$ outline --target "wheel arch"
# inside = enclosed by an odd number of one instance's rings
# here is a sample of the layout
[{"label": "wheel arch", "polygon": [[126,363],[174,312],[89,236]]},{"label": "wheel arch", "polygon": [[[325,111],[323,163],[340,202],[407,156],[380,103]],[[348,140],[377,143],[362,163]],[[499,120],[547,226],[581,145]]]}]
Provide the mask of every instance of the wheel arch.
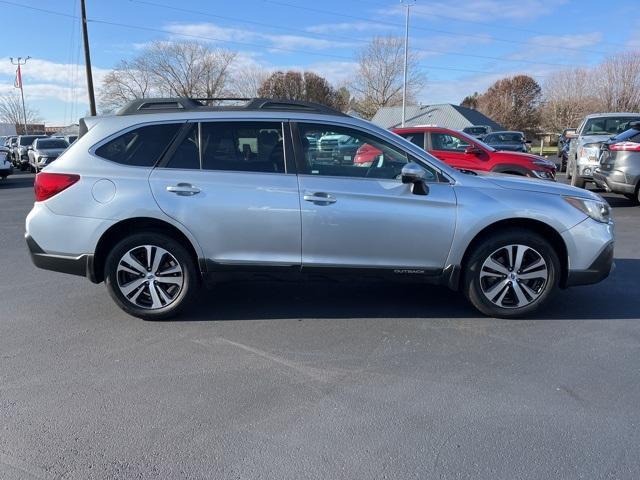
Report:
[{"label": "wheel arch", "polygon": [[[539,220],[527,218],[513,218],[500,220],[486,226],[476,234],[466,248],[460,263],[460,272],[464,272],[472,252],[482,240],[497,232],[507,231],[513,228],[518,228],[527,229],[539,234],[548,241],[549,241],[559,257],[561,266],[560,285],[563,288],[566,284],[568,269],[568,252],[567,247],[560,233],[554,228],[548,224]],[[459,289],[459,279],[456,280],[455,289]]]},{"label": "wheel arch", "polygon": [[106,258],[110,250],[116,243],[127,235],[133,233],[152,232],[156,232],[164,234],[172,238],[180,243],[187,249],[199,271],[202,271],[204,263],[200,261],[202,257],[198,254],[197,247],[189,237],[176,226],[166,221],[150,217],[136,217],[123,220],[113,225],[103,233],[98,242],[92,260],[89,275],[90,280],[95,283],[99,283],[104,281],[104,270]]}]

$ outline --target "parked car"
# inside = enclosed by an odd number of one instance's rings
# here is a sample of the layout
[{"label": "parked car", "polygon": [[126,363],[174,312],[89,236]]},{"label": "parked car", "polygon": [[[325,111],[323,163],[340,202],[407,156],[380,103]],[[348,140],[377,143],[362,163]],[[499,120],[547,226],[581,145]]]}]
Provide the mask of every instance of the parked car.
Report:
[{"label": "parked car", "polygon": [[593,182],[593,171],[599,166],[600,146],[611,137],[623,132],[628,122],[640,120],[640,113],[599,113],[589,115],[582,121],[571,141],[568,155],[567,168],[567,176],[573,186],[584,188],[586,182]]},{"label": "parked car", "polygon": [[482,125],[475,126],[471,126],[463,128],[463,132],[481,140],[488,134],[492,132],[492,128],[490,126]]},{"label": "parked car", "polygon": [[[330,133],[321,136],[315,145],[315,149],[309,149],[315,156],[318,162],[322,161],[327,163],[338,164],[353,164],[353,159],[357,151],[361,144],[355,139],[349,136],[341,135],[334,135]],[[313,136],[308,136],[312,138]]]},{"label": "parked car", "polygon": [[58,157],[69,145],[65,139],[49,137],[50,138],[39,138],[35,139],[32,145],[27,149],[28,151],[29,165],[32,171],[39,171]]},{"label": "parked car", "polygon": [[17,142],[13,152],[14,156],[14,162],[21,170],[25,170],[29,168],[29,164],[28,147],[32,146],[35,139],[40,138],[47,138],[47,135],[21,135],[17,137]]},{"label": "parked car", "polygon": [[[81,137],[35,178],[35,204],[26,220],[26,242],[36,267],[85,276],[95,283],[104,281],[111,296],[125,312],[147,319],[161,319],[175,314],[198,295],[197,286],[207,278],[222,279],[225,272],[344,275],[376,275],[445,285],[463,292],[474,306],[489,316],[514,317],[531,313],[564,287],[598,282],[608,276],[613,260],[613,225],[608,204],[597,194],[559,183],[502,175],[466,175],[445,164],[416,145],[384,129],[323,106],[310,103],[256,99],[234,109],[204,105],[192,99],[143,99],[134,101],[116,115],[81,119]],[[382,152],[370,166],[316,163],[305,139],[318,133],[349,136]],[[259,142],[263,131],[278,132],[277,144]]]},{"label": "parked car", "polygon": [[527,141],[523,132],[513,131],[502,131],[498,132],[493,132],[485,136],[481,141],[499,151],[503,151],[528,152],[530,142]]},{"label": "parked car", "polygon": [[13,166],[9,157],[10,152],[8,148],[4,146],[0,146],[0,178],[3,180],[13,173]]},{"label": "parked car", "polygon": [[[455,168],[470,171],[486,171],[526,176],[550,180],[555,180],[556,167],[554,163],[535,155],[520,152],[500,151],[463,132],[437,127],[411,127],[394,129],[394,132],[408,139],[418,146],[424,145],[426,150],[436,157]],[[358,157],[358,161],[363,161],[362,157]]]},{"label": "parked car", "polygon": [[572,137],[574,137],[576,133],[576,128],[565,128],[559,136],[558,140],[557,149],[557,153],[558,157],[560,157],[565,146],[569,144]]},{"label": "parked car", "polygon": [[14,155],[14,152],[17,148],[17,136],[12,136],[10,137],[9,137],[5,144],[9,150],[9,158],[12,162],[14,166],[18,166],[17,165]]},{"label": "parked car", "polygon": [[599,160],[600,164],[594,171],[593,177],[596,184],[607,191],[624,195],[635,203],[640,204],[640,122],[636,123],[632,122],[629,129],[602,144]]}]

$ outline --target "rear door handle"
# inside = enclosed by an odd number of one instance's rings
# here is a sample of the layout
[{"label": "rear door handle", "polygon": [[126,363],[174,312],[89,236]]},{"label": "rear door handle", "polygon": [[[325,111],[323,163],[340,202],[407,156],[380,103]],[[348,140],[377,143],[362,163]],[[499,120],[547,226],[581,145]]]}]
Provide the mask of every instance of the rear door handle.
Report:
[{"label": "rear door handle", "polygon": [[335,197],[330,194],[323,192],[316,192],[303,195],[303,200],[318,204],[326,205],[334,203],[337,201]]},{"label": "rear door handle", "polygon": [[165,187],[167,191],[182,196],[192,196],[197,194],[201,191],[199,188],[188,183],[178,183],[177,185],[169,186]]}]

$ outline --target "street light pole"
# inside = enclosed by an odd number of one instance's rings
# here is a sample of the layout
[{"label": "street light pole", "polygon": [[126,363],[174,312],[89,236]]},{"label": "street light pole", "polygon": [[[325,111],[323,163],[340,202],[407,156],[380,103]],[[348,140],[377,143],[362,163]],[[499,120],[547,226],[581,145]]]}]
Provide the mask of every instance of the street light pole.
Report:
[{"label": "street light pole", "polygon": [[407,79],[408,57],[409,26],[410,10],[411,6],[415,5],[416,0],[400,0],[400,3],[405,6],[406,10],[405,36],[404,49],[404,57],[403,80],[402,107],[402,121],[401,126],[404,127],[405,125],[406,111],[406,101]]},{"label": "street light pole", "polygon": [[11,56],[10,60],[13,65],[17,65],[18,68],[16,74],[16,83],[19,83],[19,87],[21,92],[22,107],[23,113],[24,134],[28,135],[27,119],[26,112],[25,102],[24,97],[23,84],[21,70],[21,66],[25,64],[32,57],[28,56],[23,61],[22,57],[18,57],[16,62]]},{"label": "street light pole", "polygon": [[96,116],[96,107],[91,65],[91,64],[87,26],[86,11],[85,0],[81,0],[81,5],[82,29],[84,48],[85,64],[90,110],[91,116]]}]

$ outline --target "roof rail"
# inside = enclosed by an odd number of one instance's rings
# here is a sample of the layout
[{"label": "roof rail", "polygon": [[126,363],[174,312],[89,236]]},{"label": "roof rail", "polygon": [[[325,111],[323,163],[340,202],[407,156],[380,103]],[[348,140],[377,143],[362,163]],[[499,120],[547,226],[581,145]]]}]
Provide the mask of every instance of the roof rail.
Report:
[{"label": "roof rail", "polygon": [[[262,110],[317,113],[322,114],[346,116],[346,114],[325,105],[311,102],[281,99],[229,97],[219,98],[198,98],[176,97],[174,98],[145,98],[132,101],[118,111],[116,115],[126,115],[152,113],[166,113],[180,111],[253,111]],[[220,102],[247,102],[242,105],[220,105]],[[215,102],[217,105],[210,105],[209,102]]]}]

